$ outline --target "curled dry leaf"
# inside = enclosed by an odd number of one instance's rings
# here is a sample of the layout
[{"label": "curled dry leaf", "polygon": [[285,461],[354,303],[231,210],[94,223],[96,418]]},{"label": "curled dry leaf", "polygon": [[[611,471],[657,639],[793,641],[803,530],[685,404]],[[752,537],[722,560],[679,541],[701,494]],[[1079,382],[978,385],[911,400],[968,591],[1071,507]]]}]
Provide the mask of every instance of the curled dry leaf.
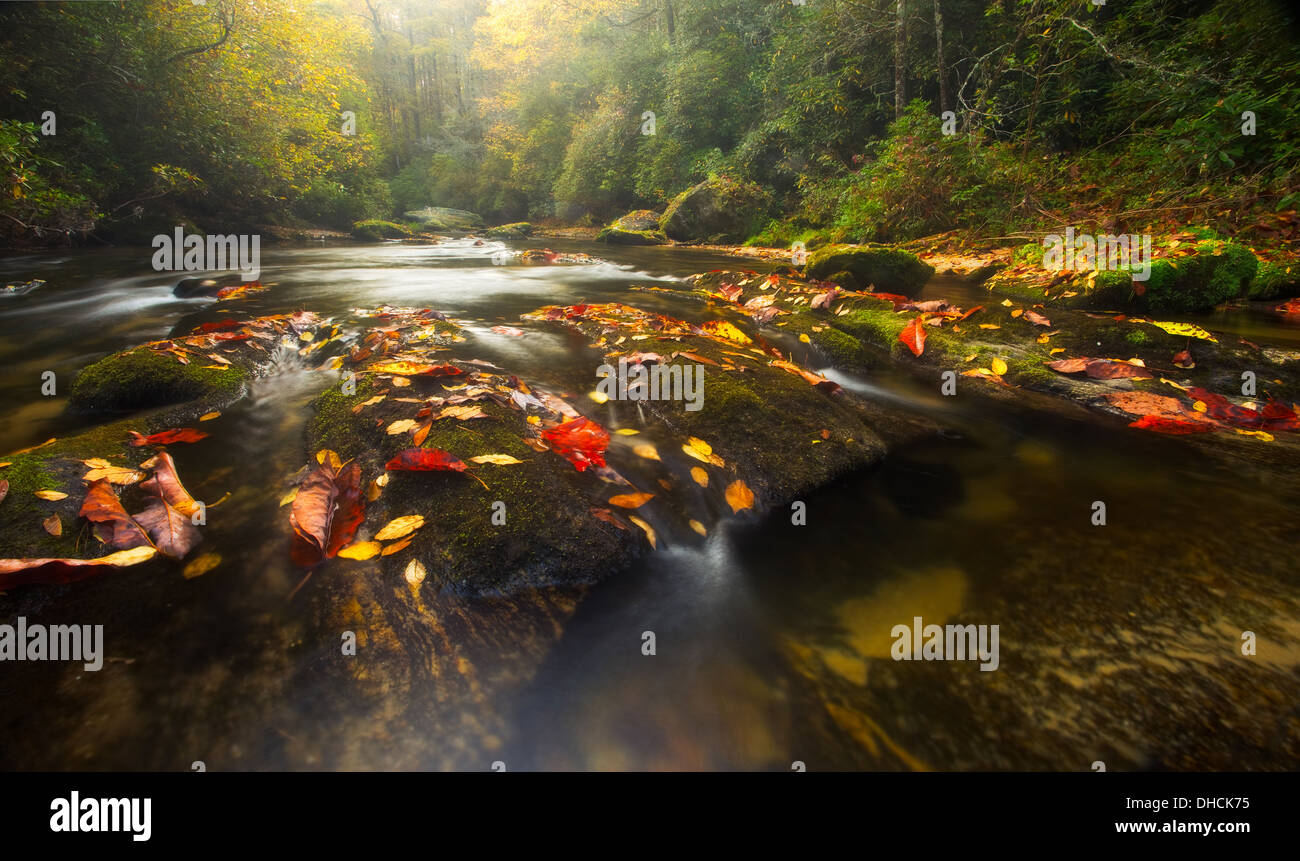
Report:
[{"label": "curled dry leaf", "polygon": [[164,500],[182,514],[189,517],[199,510],[199,505],[185,488],[178,477],[173,458],[165,451],[144,463],[141,467],[153,470],[153,475],[139,485],[140,489]]},{"label": "curled dry leaf", "polygon": [[202,541],[202,534],[189,518],[182,514],[162,499],[154,499],[144,510],[133,517],[136,523],[145,530],[153,544],[161,554],[177,559],[183,559],[195,545]]},{"label": "curled dry leaf", "polygon": [[927,335],[924,324],[924,315],[915,318],[899,335],[899,339],[916,357],[922,355]]},{"label": "curled dry leaf", "polygon": [[120,568],[138,564],[153,558],[158,552],[151,546],[141,546],[90,559],[48,558],[22,559],[0,559],[0,590],[6,590],[16,586],[40,583],[67,583],[100,573],[107,568]]},{"label": "curled dry leaf", "polygon": [[338,472],[327,462],[309,473],[299,485],[299,492],[294,500],[290,520],[294,535],[291,551],[291,561],[302,567],[310,567],[335,556],[342,547],[349,543],[364,518],[364,503],[361,496],[359,466],[353,462]]},{"label": "curled dry leaf", "polygon": [[57,514],[52,514],[41,523],[46,532],[54,536],[61,536],[63,531],[62,526],[62,522]]}]

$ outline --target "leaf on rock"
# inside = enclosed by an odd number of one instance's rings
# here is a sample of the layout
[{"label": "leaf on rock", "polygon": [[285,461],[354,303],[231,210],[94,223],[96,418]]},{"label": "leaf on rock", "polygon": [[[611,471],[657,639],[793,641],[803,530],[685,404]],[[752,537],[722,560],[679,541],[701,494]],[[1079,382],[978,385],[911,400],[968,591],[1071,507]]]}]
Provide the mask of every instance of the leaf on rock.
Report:
[{"label": "leaf on rock", "polygon": [[128,515],[108,481],[103,479],[93,482],[89,487],[78,515],[95,524],[95,532],[100,541],[116,550],[122,550],[151,545],[151,541],[137,522]]},{"label": "leaf on rock", "polygon": [[654,498],[654,494],[641,492],[622,494],[613,496],[608,500],[609,504],[619,507],[629,509],[634,509],[639,507],[648,501]]},{"label": "leaf on rock", "polygon": [[191,517],[199,509],[199,505],[185,488],[178,477],[174,461],[169,453],[163,452],[144,463],[141,467],[153,470],[153,475],[139,485],[140,489],[147,493],[160,497],[182,514]]},{"label": "leaf on rock", "polygon": [[58,501],[67,498],[68,494],[59,491],[45,490],[35,491],[33,494],[39,498],[51,501]]},{"label": "leaf on rock", "polygon": [[420,515],[408,515],[393,519],[380,530],[373,538],[377,541],[387,541],[402,538],[416,531],[424,525],[424,518]]},{"label": "leaf on rock", "polygon": [[145,509],[133,518],[143,528],[159,552],[174,559],[183,559],[202,539],[201,533],[191,520],[161,499],[155,498]]},{"label": "leaf on rock", "polygon": [[582,472],[590,465],[602,468],[606,466],[604,455],[609,443],[610,434],[598,424],[584,417],[579,417],[565,422],[555,427],[541,430],[541,435],[553,451],[569,460],[578,472]]},{"label": "leaf on rock", "polygon": [[373,540],[351,544],[341,549],[337,554],[338,558],[353,560],[366,560],[380,554],[382,546],[379,541]]},{"label": "leaf on rock", "polygon": [[755,497],[752,491],[743,480],[735,480],[726,488],[725,495],[726,500],[734,513],[738,513],[743,510],[751,509],[754,505]]},{"label": "leaf on rock", "polygon": [[923,352],[927,334],[924,324],[924,316],[917,316],[899,335],[899,339],[914,355],[919,357]]},{"label": "leaf on rock", "polygon": [[0,590],[6,590],[17,586],[41,583],[67,583],[100,573],[106,568],[120,568],[135,565],[153,558],[158,552],[151,546],[141,546],[90,559],[45,558],[23,559],[0,559]]},{"label": "leaf on rock", "polygon": [[477,464],[510,465],[524,463],[513,456],[506,454],[487,454],[470,458],[471,461]]},{"label": "leaf on rock", "polygon": [[467,464],[444,450],[436,449],[410,448],[401,452],[386,463],[385,469],[395,471],[449,471],[462,472],[467,469]]},{"label": "leaf on rock", "polygon": [[208,437],[208,433],[192,428],[180,428],[178,429],[170,429],[146,436],[134,431],[127,431],[131,438],[130,445],[137,447],[148,445],[163,445],[179,443],[193,443]]},{"label": "leaf on rock", "polygon": [[46,532],[56,537],[62,535],[62,522],[57,514],[52,514],[41,523]]}]

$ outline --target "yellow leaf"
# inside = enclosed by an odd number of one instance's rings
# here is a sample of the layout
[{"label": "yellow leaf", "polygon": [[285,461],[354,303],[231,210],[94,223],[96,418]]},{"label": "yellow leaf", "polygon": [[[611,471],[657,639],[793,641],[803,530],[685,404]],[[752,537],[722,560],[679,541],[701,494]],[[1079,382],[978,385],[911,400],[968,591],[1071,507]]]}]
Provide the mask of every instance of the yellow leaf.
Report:
[{"label": "yellow leaf", "polygon": [[810,337],[805,333],[801,333],[799,336],[799,340],[803,343],[810,344],[811,342]]},{"label": "yellow leaf", "polygon": [[411,419],[403,419],[395,421],[388,426],[386,431],[388,435],[396,435],[408,432],[417,427],[418,422]]},{"label": "yellow leaf", "polygon": [[637,508],[654,497],[654,494],[640,492],[635,493],[623,494],[613,496],[608,500],[609,504],[624,508]]},{"label": "yellow leaf", "polygon": [[523,462],[507,454],[488,454],[469,458],[472,462],[480,464],[510,465],[522,463]]},{"label": "yellow leaf", "polygon": [[622,428],[615,431],[616,435],[629,436],[636,435],[640,433],[640,431],[636,429],[630,428]]},{"label": "yellow leaf", "polygon": [[200,416],[199,421],[203,422],[213,420],[221,416],[221,411],[213,411]]},{"label": "yellow leaf", "polygon": [[644,443],[634,446],[634,453],[640,457],[657,461],[660,460],[656,447],[652,444]]},{"label": "yellow leaf", "polygon": [[305,331],[300,333],[299,337],[302,342],[310,342],[314,339],[314,334],[309,331]]},{"label": "yellow leaf", "polygon": [[404,579],[412,586],[419,586],[423,581],[427,575],[426,569],[418,559],[411,559],[404,571]]},{"label": "yellow leaf", "polygon": [[690,527],[701,536],[707,536],[707,528],[697,520],[691,519],[689,522]]},{"label": "yellow leaf", "polygon": [[372,558],[380,553],[381,549],[380,541],[371,541],[355,543],[349,545],[338,551],[337,556],[341,558],[352,560],[364,560]]},{"label": "yellow leaf", "polygon": [[316,461],[323,465],[327,464],[336,470],[341,468],[342,464],[340,456],[332,450],[327,449],[323,449],[316,453]]},{"label": "yellow leaf", "polygon": [[1217,339],[1201,327],[1193,324],[1176,322],[1149,321],[1151,325],[1155,326],[1172,335],[1192,337],[1217,343]]},{"label": "yellow leaf", "polygon": [[977,354],[971,354],[963,359],[964,362],[971,362],[977,358]]},{"label": "yellow leaf", "polygon": [[419,515],[409,515],[396,518],[388,523],[374,536],[375,540],[382,541],[401,538],[410,534],[424,525],[424,518]]},{"label": "yellow leaf", "polygon": [[527,423],[536,425],[540,423],[540,417],[533,415],[527,417]]},{"label": "yellow leaf", "polygon": [[1065,348],[1054,348],[1050,350],[1050,355],[1056,355],[1065,352]]},{"label": "yellow leaf", "polygon": [[588,397],[596,403],[599,404],[605,404],[609,399],[608,395],[603,392],[597,390],[588,393]]},{"label": "yellow leaf", "polygon": [[194,558],[183,570],[182,574],[185,579],[194,579],[210,571],[219,565],[222,560],[221,555],[214,553],[206,553]]},{"label": "yellow leaf", "polygon": [[980,328],[988,330],[1000,329],[1000,324],[979,324]]},{"label": "yellow leaf", "polygon": [[1009,299],[1004,299],[1000,305],[1007,307],[1011,307],[1014,303]]},{"label": "yellow leaf", "polygon": [[107,467],[91,469],[83,476],[83,480],[89,482],[106,479],[112,484],[122,486],[133,485],[144,478],[144,473],[137,470],[122,467],[108,466]]},{"label": "yellow leaf", "polygon": [[702,487],[708,487],[709,481],[708,473],[702,467],[691,467],[691,475],[695,482]]},{"label": "yellow leaf", "polygon": [[727,487],[725,493],[726,500],[735,513],[752,508],[755,500],[754,494],[742,480],[736,480]]},{"label": "yellow leaf", "polygon": [[283,507],[293,502],[298,493],[298,488],[295,487],[283,495],[278,502],[279,507]]},{"label": "yellow leaf", "polygon": [[392,379],[392,383],[394,387],[407,387],[411,386],[411,382],[409,378],[402,376],[394,376]]},{"label": "yellow leaf", "polygon": [[1008,367],[1006,363],[1003,359],[994,357],[991,362],[991,371],[999,376],[1007,373]]},{"label": "yellow leaf", "polygon": [[1193,404],[1193,409],[1197,411],[1203,413],[1207,412],[1207,406],[1205,402],[1199,400],[1195,400]]},{"label": "yellow leaf", "polygon": [[1271,442],[1275,439],[1273,435],[1264,431],[1236,428],[1234,429],[1238,434],[1252,436],[1262,440]]},{"label": "yellow leaf", "polygon": [[1011,313],[1012,318],[1019,318],[1023,313],[1023,309],[1016,308]]},{"label": "yellow leaf", "polygon": [[46,490],[39,490],[41,491],[36,491],[34,495],[40,498],[53,501],[57,501],[67,498],[68,494],[56,491]]},{"label": "yellow leaf", "polygon": [[651,544],[652,548],[657,548],[657,540],[655,531],[647,522],[634,515],[629,515],[628,519],[643,530]]},{"label": "yellow leaf", "polygon": [[109,468],[112,466],[110,462],[102,458],[92,458],[81,461],[84,465],[92,469],[104,469]]},{"label": "yellow leaf", "polygon": [[707,334],[745,345],[752,344],[752,340],[736,327],[728,322],[715,320],[704,323],[702,328]]}]

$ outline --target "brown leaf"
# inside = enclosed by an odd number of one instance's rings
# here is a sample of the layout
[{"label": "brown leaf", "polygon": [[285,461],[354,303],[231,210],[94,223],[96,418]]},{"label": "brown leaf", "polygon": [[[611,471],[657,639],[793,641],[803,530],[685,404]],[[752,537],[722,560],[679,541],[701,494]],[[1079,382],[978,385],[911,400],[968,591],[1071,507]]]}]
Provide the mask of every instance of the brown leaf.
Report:
[{"label": "brown leaf", "polygon": [[128,515],[108,481],[100,478],[88,487],[79,515],[94,523],[96,534],[103,543],[116,550],[122,550],[151,545],[151,541],[136,521]]},{"label": "brown leaf", "polygon": [[727,502],[735,513],[752,508],[755,500],[754,494],[744,481],[738,479],[730,484],[726,489],[725,496]]},{"label": "brown leaf", "polygon": [[202,536],[198,528],[184,515],[163,500],[155,497],[146,509],[135,516],[135,520],[146,532],[160,553],[176,559],[183,559],[195,545],[202,541]]},{"label": "brown leaf", "polygon": [[639,507],[654,497],[654,494],[640,492],[635,493],[614,495],[608,500],[609,504],[624,508],[633,509]]},{"label": "brown leaf", "polygon": [[50,534],[57,537],[62,535],[62,522],[57,514],[52,514],[42,522],[43,528]]},{"label": "brown leaf", "polygon": [[103,569],[111,567],[119,568],[138,564],[156,556],[157,552],[152,546],[141,546],[90,559],[44,558],[20,559],[0,559],[0,590],[7,590],[16,586],[40,583],[67,583],[100,573]]},{"label": "brown leaf", "polygon": [[152,477],[139,485],[140,489],[162,499],[182,514],[189,517],[199,510],[199,505],[185,488],[178,477],[174,461],[169,453],[163,452],[144,463],[142,467],[154,470]]}]

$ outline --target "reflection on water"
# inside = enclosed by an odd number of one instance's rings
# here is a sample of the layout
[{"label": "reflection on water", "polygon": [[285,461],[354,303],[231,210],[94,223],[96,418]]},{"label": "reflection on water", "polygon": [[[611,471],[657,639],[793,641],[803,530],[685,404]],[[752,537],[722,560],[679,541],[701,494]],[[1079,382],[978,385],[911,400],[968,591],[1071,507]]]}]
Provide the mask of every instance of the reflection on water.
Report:
[{"label": "reflection on water", "polygon": [[[1300,481],[1260,463],[1215,461],[1178,441],[972,399],[945,399],[898,371],[834,378],[848,389],[889,408],[925,414],[944,428],[894,451],[886,464],[808,497],[806,527],[777,510],[758,523],[731,523],[697,546],[665,540],[668,549],[587,592],[467,601],[445,594],[419,605],[406,588],[368,593],[352,567],[326,565],[294,602],[286,599],[302,577],[287,561],[288,516],[278,503],[302,463],[306,405],[332,379],[288,360],[210,427],[212,437],[173,453],[197,498],[230,497],[213,512],[203,548],[223,556],[217,569],[188,581],[167,566],[145,566],[73,585],[0,596],[0,618],[105,624],[109,659],[99,674],[61,665],[5,664],[0,680],[0,768],[185,768],[199,758],[211,768],[451,768],[662,769],[856,769],[1086,769],[1099,758],[1111,768],[1296,768],[1300,758],[1300,589],[1293,560]],[[626,300],[690,318],[703,309],[656,292],[626,292],[738,261],[696,250],[553,244],[611,259],[593,266],[493,266],[498,243],[386,245],[267,249],[261,278],[272,287],[236,307],[258,315],[307,308],[344,322],[352,309],[387,303],[439,308],[467,321],[461,352],[564,389],[589,384],[594,364],[582,338],[518,318],[543,303]],[[0,393],[6,404],[0,452],[71,432],[87,420],[64,415],[62,395],[78,368],[111,351],[162,335],[209,312],[206,300],[176,300],[169,290],[180,275],[150,272],[146,248],[20,256],[0,261],[0,279],[48,281],[29,296],[0,300]],[[984,673],[972,662],[893,662],[889,630],[917,616],[932,624],[999,624],[1000,667]],[[340,670],[336,631],[382,618],[405,637],[364,643],[358,662]],[[1294,331],[1254,312],[1238,311],[1206,323],[1263,342],[1293,340]],[[39,398],[40,371],[58,373],[60,397]],[[1241,632],[1258,634],[1258,656],[1240,655]],[[1108,503],[1106,527],[1089,522],[1094,500]],[[501,322],[526,330],[520,338],[490,331]]]}]

